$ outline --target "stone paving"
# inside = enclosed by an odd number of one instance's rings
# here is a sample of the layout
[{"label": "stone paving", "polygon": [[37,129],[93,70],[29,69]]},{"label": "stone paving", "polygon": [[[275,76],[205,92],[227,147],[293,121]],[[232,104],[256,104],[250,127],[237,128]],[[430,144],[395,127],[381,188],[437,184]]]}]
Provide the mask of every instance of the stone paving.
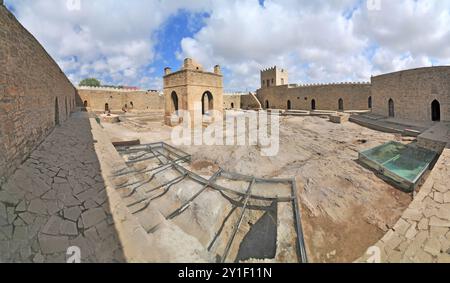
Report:
[{"label": "stone paving", "polygon": [[[393,263],[450,263],[450,185],[448,184],[450,176],[450,149],[445,149],[432,172],[409,207],[404,213],[400,219],[393,228],[389,230],[385,236],[375,245],[381,249],[381,261]],[[358,260],[358,262],[366,262],[370,256],[366,255]]]},{"label": "stone paving", "polygon": [[0,262],[67,262],[67,249],[72,246],[80,247],[82,262],[125,262],[123,251],[115,228],[105,185],[95,150],[89,119],[83,119],[76,114],[69,121],[55,129],[45,141],[32,153],[30,157],[0,189]]}]

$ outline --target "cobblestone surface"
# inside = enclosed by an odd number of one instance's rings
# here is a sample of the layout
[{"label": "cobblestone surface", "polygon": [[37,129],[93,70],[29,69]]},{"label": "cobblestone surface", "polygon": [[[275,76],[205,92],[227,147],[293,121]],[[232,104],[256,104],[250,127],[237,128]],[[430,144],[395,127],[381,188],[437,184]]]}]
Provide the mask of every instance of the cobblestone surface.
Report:
[{"label": "cobblestone surface", "polygon": [[[448,182],[450,174],[450,149],[445,149],[434,169],[411,204],[394,227],[388,231],[386,235],[375,245],[381,249],[381,262],[404,263],[450,263],[450,186]],[[360,262],[366,262],[370,256],[366,255],[358,260]]]},{"label": "cobblestone surface", "polygon": [[95,151],[89,120],[74,117],[58,128],[32,153],[30,157],[0,189],[0,262],[66,262],[67,258],[66,252],[69,247],[76,246],[81,248],[81,262],[124,262],[124,256],[113,222],[105,186]]}]

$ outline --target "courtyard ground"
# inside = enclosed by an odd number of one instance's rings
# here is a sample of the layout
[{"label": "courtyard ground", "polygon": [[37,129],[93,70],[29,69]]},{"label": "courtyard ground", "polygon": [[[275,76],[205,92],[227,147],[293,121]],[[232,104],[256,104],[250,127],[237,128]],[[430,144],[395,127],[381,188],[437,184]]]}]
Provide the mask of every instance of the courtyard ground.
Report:
[{"label": "courtyard ground", "polygon": [[[334,124],[320,117],[282,117],[280,128],[280,153],[274,157],[263,157],[257,146],[180,146],[181,149],[192,155],[194,163],[214,164],[228,171],[260,177],[296,177],[300,198],[304,232],[310,260],[314,262],[352,262],[364,254],[368,247],[377,242],[396,223],[411,201],[411,196],[397,190],[377,177],[373,172],[364,168],[357,163],[358,151],[374,147],[391,140],[402,141],[401,137],[368,129],[352,123]],[[125,122],[118,124],[102,124],[112,141],[139,139],[144,143],[164,141],[171,144],[171,128],[163,125],[161,112],[141,114],[128,114],[121,119]]]}]

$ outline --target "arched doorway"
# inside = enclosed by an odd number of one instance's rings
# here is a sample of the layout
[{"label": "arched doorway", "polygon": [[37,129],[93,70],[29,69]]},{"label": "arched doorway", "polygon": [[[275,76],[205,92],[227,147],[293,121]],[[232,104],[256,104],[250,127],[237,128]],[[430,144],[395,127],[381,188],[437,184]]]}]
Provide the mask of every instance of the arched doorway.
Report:
[{"label": "arched doorway", "polygon": [[203,94],[202,99],[202,114],[204,115],[209,113],[209,111],[214,109],[213,97],[211,93],[208,91],[207,91]]},{"label": "arched doorway", "polygon": [[179,104],[178,97],[175,91],[173,91],[171,95],[172,102],[174,111],[175,111],[176,115],[178,115],[179,108]]},{"label": "arched doorway", "polygon": [[105,112],[109,112],[110,111],[109,106],[109,104],[107,103],[105,103]]},{"label": "arched doorway", "polygon": [[441,120],[440,113],[440,104],[438,100],[434,100],[431,105],[432,113],[432,121],[439,121]]},{"label": "arched doorway", "polygon": [[390,99],[388,104],[389,112],[389,117],[395,117],[395,108],[394,101],[391,99]]},{"label": "arched doorway", "polygon": [[231,108],[234,109],[234,103],[231,103]]},{"label": "arched doorway", "polygon": [[372,99],[371,95],[368,99],[368,108],[371,109],[372,109]]},{"label": "arched doorway", "polygon": [[339,111],[344,111],[344,102],[342,98],[340,98],[338,102],[338,107]]},{"label": "arched doorway", "polygon": [[134,105],[132,101],[130,103],[131,108],[134,108]]},{"label": "arched doorway", "polygon": [[266,103],[266,109],[269,109],[270,107],[269,101],[267,99],[265,105]]},{"label": "arched doorway", "polygon": [[60,124],[59,113],[59,108],[58,99],[56,96],[55,101],[55,113],[54,118],[55,126]]},{"label": "arched doorway", "polygon": [[83,104],[84,107],[88,107],[88,102],[85,100]]},{"label": "arched doorway", "polygon": [[311,102],[311,108],[312,110],[316,110],[316,102],[314,98]]},{"label": "arched doorway", "polygon": [[291,101],[289,99],[287,102],[287,109],[290,110],[292,109]]}]

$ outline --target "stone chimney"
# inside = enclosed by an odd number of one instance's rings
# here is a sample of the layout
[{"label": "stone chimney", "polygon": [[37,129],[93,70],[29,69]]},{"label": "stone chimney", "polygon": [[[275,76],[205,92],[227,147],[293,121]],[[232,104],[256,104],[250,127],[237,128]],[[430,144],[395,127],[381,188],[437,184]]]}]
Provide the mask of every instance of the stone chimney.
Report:
[{"label": "stone chimney", "polygon": [[167,67],[164,69],[164,74],[167,75],[171,74],[172,72],[171,68]]},{"label": "stone chimney", "polygon": [[219,74],[220,76],[221,72],[221,69],[219,65],[215,65],[217,66],[214,66],[214,72],[215,74]]}]

